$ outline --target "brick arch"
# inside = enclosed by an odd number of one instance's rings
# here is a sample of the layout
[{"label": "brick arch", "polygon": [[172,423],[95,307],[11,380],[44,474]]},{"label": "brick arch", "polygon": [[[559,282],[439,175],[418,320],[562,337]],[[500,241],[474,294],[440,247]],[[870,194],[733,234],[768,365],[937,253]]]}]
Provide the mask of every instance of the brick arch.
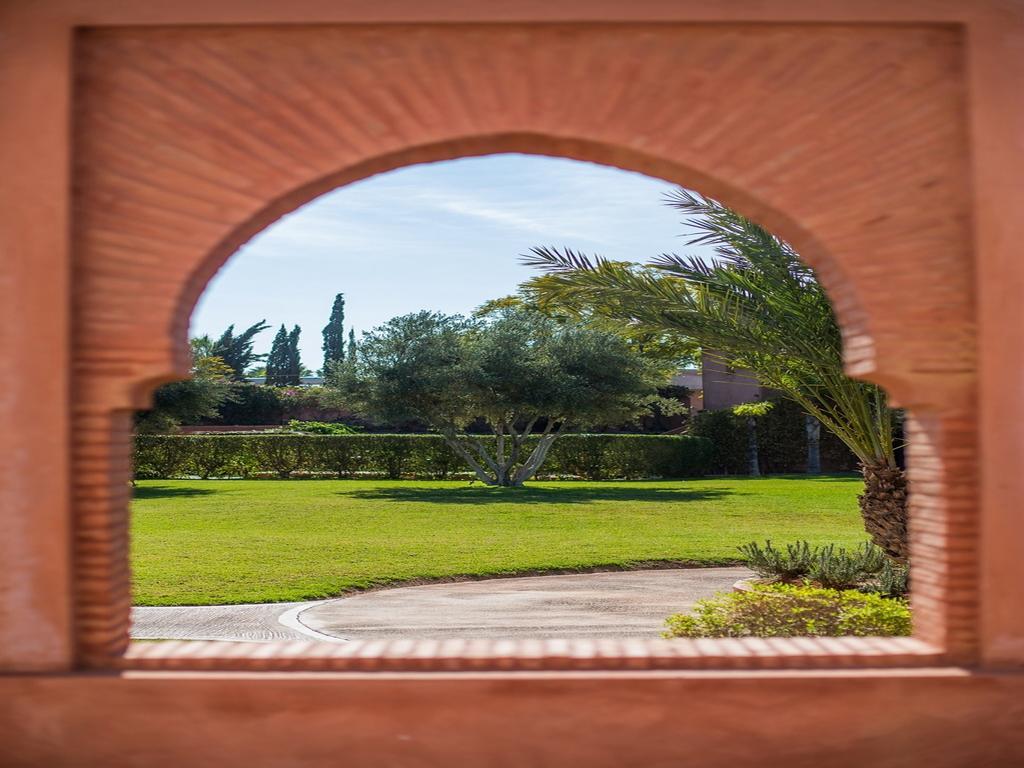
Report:
[{"label": "brick arch", "polygon": [[[442,143],[425,146],[414,146],[385,156],[374,158],[296,187],[263,207],[214,246],[183,283],[171,319],[169,339],[174,343],[173,369],[155,371],[153,377],[142,380],[132,398],[132,404],[144,403],[154,385],[188,373],[187,334],[192,312],[211,279],[249,240],[284,217],[332,190],[380,174],[412,165],[504,153],[516,153],[572,159],[645,174],[712,196],[759,222],[775,222],[770,228],[796,246],[804,259],[826,276],[828,294],[842,297],[840,323],[849,335],[871,339],[870,324],[857,295],[857,286],[843,276],[842,267],[827,251],[814,235],[786,216],[707,172],[681,168],[673,161],[625,151],[621,148],[585,141],[535,134],[498,134],[461,137]],[[875,371],[871,357],[862,360],[862,375]]]},{"label": "brick arch", "polygon": [[74,374],[76,632],[82,659],[99,665],[121,653],[128,639],[127,520],[131,409],[142,405],[156,384],[182,374],[188,314],[207,281],[238,246],[270,222],[327,189],[410,163],[506,151],[559,155],[645,172],[716,196],[789,239],[821,275],[842,324],[849,372],[873,379],[924,414],[915,460],[915,553],[935,556],[916,593],[929,639],[971,647],[970,558],[947,557],[947,534],[954,529],[961,547],[973,546],[973,502],[954,490],[973,484],[973,467],[963,453],[975,435],[965,404],[973,389],[974,314],[967,192],[955,181],[966,176],[960,34],[951,27],[864,27],[776,25],[636,25],[501,25],[246,27],[93,30],[81,33],[76,66],[74,265],[76,284]]}]

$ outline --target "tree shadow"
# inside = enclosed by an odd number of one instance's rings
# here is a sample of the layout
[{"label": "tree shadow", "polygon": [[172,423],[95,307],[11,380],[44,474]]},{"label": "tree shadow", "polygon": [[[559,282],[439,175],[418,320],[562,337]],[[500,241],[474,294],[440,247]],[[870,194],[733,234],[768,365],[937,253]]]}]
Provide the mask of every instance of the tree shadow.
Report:
[{"label": "tree shadow", "polygon": [[767,481],[784,480],[811,481],[815,483],[830,482],[846,482],[863,480],[863,476],[858,472],[838,472],[818,475],[783,473],[766,473],[756,477],[745,475],[733,475],[725,474],[704,476],[702,480],[719,480],[731,483],[748,483],[753,484],[762,483]]},{"label": "tree shadow", "polygon": [[133,490],[133,499],[142,499],[179,498],[210,495],[221,491],[202,488],[170,486],[136,486]]},{"label": "tree shadow", "polygon": [[[812,480],[816,482],[833,482],[840,481],[847,482],[859,480],[863,480],[863,475],[858,472],[840,472],[814,475],[804,474],[791,474],[771,475],[765,476],[771,479],[800,480]],[[753,480],[758,478],[748,478]]]},{"label": "tree shadow", "polygon": [[481,486],[468,486],[456,488],[391,487],[338,491],[339,495],[344,495],[360,499],[395,502],[480,505],[485,504],[585,504],[603,501],[636,502],[662,502],[677,503],[718,498],[733,493],[728,489],[643,488],[619,487],[597,488],[592,486],[576,488],[546,488],[542,487],[500,488]]}]

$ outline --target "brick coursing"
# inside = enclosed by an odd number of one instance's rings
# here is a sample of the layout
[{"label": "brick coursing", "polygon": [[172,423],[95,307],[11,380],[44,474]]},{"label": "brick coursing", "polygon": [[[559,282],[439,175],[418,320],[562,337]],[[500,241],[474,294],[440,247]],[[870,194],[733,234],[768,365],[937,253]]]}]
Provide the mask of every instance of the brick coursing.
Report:
[{"label": "brick coursing", "polygon": [[[789,239],[816,269],[837,307],[850,371],[882,384],[915,414],[910,453],[914,595],[919,637],[957,660],[970,660],[975,644],[976,485],[974,399],[975,346],[961,35],[955,27],[734,25],[478,25],[123,28],[80,32],[75,63],[73,430],[75,636],[81,662],[102,667],[116,664],[128,645],[129,612],[127,467],[131,430],[127,412],[144,404],[155,386],[186,372],[185,343],[189,313],[209,279],[241,243],[275,219],[333,187],[403,165],[501,151],[561,155],[653,174],[717,197]],[[695,666],[722,666],[723,658],[748,659],[745,647],[727,643],[691,656]],[[838,644],[829,664],[859,659],[865,649]],[[543,666],[560,666],[547,644],[530,651]],[[656,659],[658,649],[633,645],[627,653]],[[599,659],[599,652],[574,645],[568,655]],[[160,651],[132,655],[140,664]]]}]

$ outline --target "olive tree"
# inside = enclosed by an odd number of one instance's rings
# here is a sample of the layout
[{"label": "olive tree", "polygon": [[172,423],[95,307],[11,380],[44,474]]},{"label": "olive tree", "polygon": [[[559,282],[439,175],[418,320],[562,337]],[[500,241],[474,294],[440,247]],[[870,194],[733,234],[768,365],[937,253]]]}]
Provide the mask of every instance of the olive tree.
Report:
[{"label": "olive tree", "polygon": [[[621,337],[607,332],[561,323],[535,312],[512,308],[485,318],[470,319],[425,311],[398,317],[362,336],[353,365],[334,366],[328,379],[344,394],[345,400],[370,418],[394,423],[417,419],[435,429],[484,484],[519,487],[538,471],[555,439],[568,430],[629,421],[648,411],[658,399],[657,386],[665,381],[665,371],[633,350]],[[485,441],[466,432],[466,427],[482,418],[493,432],[494,440]]]}]

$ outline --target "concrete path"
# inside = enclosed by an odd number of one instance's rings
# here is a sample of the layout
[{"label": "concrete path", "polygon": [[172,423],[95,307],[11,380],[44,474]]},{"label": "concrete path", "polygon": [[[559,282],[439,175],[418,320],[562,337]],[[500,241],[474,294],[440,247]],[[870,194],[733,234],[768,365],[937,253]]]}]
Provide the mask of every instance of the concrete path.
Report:
[{"label": "concrete path", "polygon": [[324,602],[301,612],[300,619],[303,625],[329,635],[351,639],[371,639],[405,637],[431,638],[576,637],[658,637],[668,615],[688,610],[696,600],[730,588],[735,581],[751,574],[743,568],[653,570],[528,577],[439,584],[382,590]]},{"label": "concrete path", "polygon": [[666,616],[689,609],[696,600],[727,590],[737,580],[752,575],[745,567],[632,571],[480,580],[383,589],[325,601],[232,606],[134,608],[132,637],[139,639],[203,639],[264,641],[301,638],[340,641],[355,639],[425,638],[570,637],[658,637]]},{"label": "concrete path", "polygon": [[280,622],[280,617],[292,611],[301,610],[315,604],[308,602],[207,606],[155,607],[133,607],[131,635],[133,639],[173,639],[251,641],[273,641],[303,639],[310,640],[310,636]]}]

